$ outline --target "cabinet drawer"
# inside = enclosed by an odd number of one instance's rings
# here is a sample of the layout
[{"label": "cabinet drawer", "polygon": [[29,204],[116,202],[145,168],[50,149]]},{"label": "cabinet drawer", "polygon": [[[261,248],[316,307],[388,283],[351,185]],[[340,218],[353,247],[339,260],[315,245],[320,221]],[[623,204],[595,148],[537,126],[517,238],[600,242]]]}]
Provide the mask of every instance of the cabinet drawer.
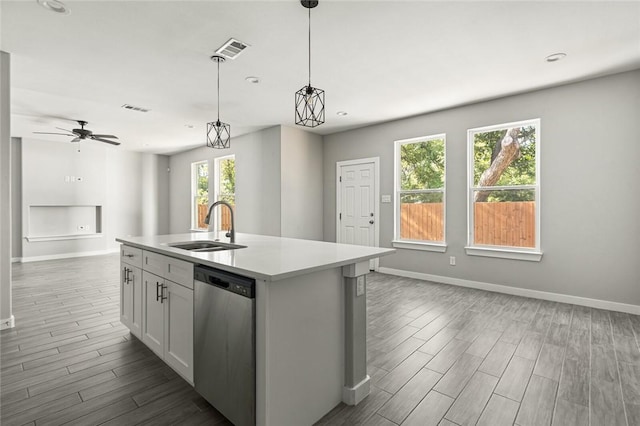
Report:
[{"label": "cabinet drawer", "polygon": [[193,272],[194,266],[192,263],[168,257],[167,259],[168,263],[167,273],[163,276],[169,280],[184,286],[190,289],[193,289]]},{"label": "cabinet drawer", "polygon": [[150,272],[161,277],[165,276],[168,270],[168,257],[153,252],[147,251],[143,251],[143,262],[142,269],[146,271]]},{"label": "cabinet drawer", "polygon": [[140,249],[125,245],[121,245],[121,262],[140,268],[142,267],[142,250]]},{"label": "cabinet drawer", "polygon": [[193,290],[193,269],[194,265],[192,263],[155,253],[154,252],[144,251],[143,254],[143,269],[154,274],[167,279]]}]

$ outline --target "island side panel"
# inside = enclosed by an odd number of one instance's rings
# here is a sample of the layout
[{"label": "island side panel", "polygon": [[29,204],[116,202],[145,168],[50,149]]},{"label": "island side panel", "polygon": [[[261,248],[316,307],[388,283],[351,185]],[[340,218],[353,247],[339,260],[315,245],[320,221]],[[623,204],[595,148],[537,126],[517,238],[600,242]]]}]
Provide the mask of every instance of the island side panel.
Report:
[{"label": "island side panel", "polygon": [[311,425],[341,402],[344,383],[344,346],[345,332],[343,275],[340,267],[274,282],[257,281],[256,297],[256,379],[257,393],[256,403],[257,425],[276,426],[291,426]]}]

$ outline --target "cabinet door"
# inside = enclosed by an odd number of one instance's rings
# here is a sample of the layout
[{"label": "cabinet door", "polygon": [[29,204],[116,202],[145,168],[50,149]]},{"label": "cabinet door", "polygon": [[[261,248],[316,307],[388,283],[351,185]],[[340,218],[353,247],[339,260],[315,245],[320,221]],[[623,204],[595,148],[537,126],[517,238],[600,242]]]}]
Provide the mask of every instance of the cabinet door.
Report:
[{"label": "cabinet door", "polygon": [[129,272],[129,283],[131,295],[131,314],[129,328],[132,333],[140,339],[142,336],[142,328],[143,316],[142,312],[143,302],[142,298],[143,290],[142,269],[135,267],[130,267],[131,272]]},{"label": "cabinet door", "polygon": [[127,326],[131,331],[133,319],[133,287],[131,284],[131,270],[133,269],[130,265],[121,263],[120,274],[121,274],[120,281],[120,320],[122,324]]},{"label": "cabinet door", "polygon": [[162,358],[164,349],[164,304],[161,296],[164,283],[163,278],[153,274],[143,271],[142,275],[143,287],[142,311],[143,315],[142,326],[142,341],[151,349]]},{"label": "cabinet door", "polygon": [[165,332],[164,355],[165,362],[184,377],[191,384],[193,384],[193,291],[176,283],[166,280],[165,283],[165,294],[167,298],[165,301]]}]

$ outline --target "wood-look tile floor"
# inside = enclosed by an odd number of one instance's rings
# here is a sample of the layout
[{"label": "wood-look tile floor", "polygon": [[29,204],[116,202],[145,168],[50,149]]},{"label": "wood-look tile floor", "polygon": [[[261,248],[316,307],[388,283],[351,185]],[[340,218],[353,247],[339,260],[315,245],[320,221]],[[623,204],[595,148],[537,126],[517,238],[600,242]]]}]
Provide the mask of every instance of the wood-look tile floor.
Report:
[{"label": "wood-look tile floor", "polygon": [[[619,313],[370,273],[368,278],[369,372],[372,378],[372,393],[355,408],[340,404],[318,423],[322,425],[521,425],[640,425],[640,317]],[[119,323],[119,257],[115,255],[13,265],[13,307],[17,327],[0,333],[0,388],[2,425],[98,424],[121,425],[146,424],[230,424],[187,384]]]}]

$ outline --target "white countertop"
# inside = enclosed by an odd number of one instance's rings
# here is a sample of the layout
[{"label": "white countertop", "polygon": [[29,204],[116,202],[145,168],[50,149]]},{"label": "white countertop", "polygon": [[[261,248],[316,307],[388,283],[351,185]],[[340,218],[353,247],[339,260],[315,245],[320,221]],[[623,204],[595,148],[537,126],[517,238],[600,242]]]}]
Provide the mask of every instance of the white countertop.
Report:
[{"label": "white countertop", "polygon": [[191,262],[225,270],[258,279],[274,281],[325,269],[333,268],[360,262],[394,253],[395,249],[360,246],[317,241],[237,233],[235,244],[247,246],[246,248],[212,252],[193,252],[171,247],[167,244],[204,240],[215,240],[219,238],[221,242],[229,242],[228,238],[224,237],[224,233],[208,233],[198,232],[194,233],[161,235],[157,236],[116,238],[118,242]]}]

